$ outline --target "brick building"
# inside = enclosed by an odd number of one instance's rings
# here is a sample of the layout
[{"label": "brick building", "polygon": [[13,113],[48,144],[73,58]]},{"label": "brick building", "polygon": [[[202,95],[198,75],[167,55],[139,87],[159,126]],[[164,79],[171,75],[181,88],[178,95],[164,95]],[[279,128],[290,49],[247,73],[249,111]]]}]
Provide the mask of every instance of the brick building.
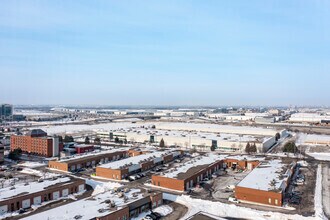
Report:
[{"label": "brick building", "polygon": [[76,145],[74,146],[77,154],[81,154],[83,153],[90,152],[94,151],[94,145],[80,144],[78,145]]},{"label": "brick building", "polygon": [[39,156],[50,157],[58,156],[59,154],[60,147],[59,138],[57,137],[51,137],[47,136],[47,133],[40,129],[34,129],[23,135],[19,134],[13,135],[11,136],[10,147],[11,151],[12,151],[19,148],[21,149],[23,153],[27,153],[37,155]]},{"label": "brick building", "polygon": [[142,213],[157,207],[163,204],[163,194],[160,192],[143,192],[139,189],[130,189],[130,191],[125,193],[109,191],[101,193],[85,199],[74,202],[52,209],[24,218],[25,220],[44,219],[84,219],[107,220],[128,220],[137,216]]},{"label": "brick building", "polygon": [[68,172],[69,171],[75,171],[81,168],[95,167],[99,164],[107,163],[111,161],[116,161],[128,157],[128,153],[126,149],[122,148],[117,148],[119,149],[114,149],[112,150],[88,153],[87,153],[83,155],[75,155],[68,157],[62,158],[61,160],[53,161],[49,161],[48,167],[54,169],[60,170]]},{"label": "brick building", "polygon": [[274,160],[270,161],[266,161],[261,163],[239,183],[235,188],[235,197],[241,201],[253,203],[257,203],[274,206],[282,206],[284,194],[286,191],[296,168],[296,163],[287,164],[283,164],[280,160]]},{"label": "brick building", "polygon": [[167,150],[169,151],[158,151],[150,153],[143,154],[136,156],[127,158],[123,160],[109,163],[96,167],[96,176],[112,179],[121,180],[132,174],[146,171],[158,165],[165,164],[182,155],[182,151],[173,151]]},{"label": "brick building", "polygon": [[216,172],[223,168],[232,167],[235,165],[235,168],[248,169],[253,169],[259,161],[254,158],[250,159],[245,157],[227,157],[226,155],[208,154],[208,155],[196,157],[185,163],[177,166],[166,171],[161,175],[152,175],[152,184],[158,187],[160,187],[180,191],[186,191],[196,186],[200,182],[207,178],[211,178],[211,175]]},{"label": "brick building", "polygon": [[50,179],[46,179],[41,182],[40,181],[34,182],[24,183],[20,183],[10,187],[0,189],[0,214],[16,211],[22,208],[25,209],[29,208],[33,205],[39,205],[44,202],[48,201],[55,200],[61,197],[66,197],[70,194],[83,192],[85,189],[85,181],[81,179],[77,179],[69,177],[61,177],[63,178]]}]

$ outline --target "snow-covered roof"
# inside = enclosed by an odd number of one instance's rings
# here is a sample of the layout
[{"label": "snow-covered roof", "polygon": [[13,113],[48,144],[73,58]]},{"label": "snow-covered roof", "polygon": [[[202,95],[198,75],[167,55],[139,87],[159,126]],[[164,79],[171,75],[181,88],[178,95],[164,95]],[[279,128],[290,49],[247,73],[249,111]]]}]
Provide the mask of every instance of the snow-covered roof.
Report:
[{"label": "snow-covered roof", "polygon": [[[113,212],[121,209],[127,205],[144,197],[140,190],[141,189],[133,189],[126,193],[125,192],[123,197],[119,198],[118,194],[112,191],[108,191],[85,199],[74,202],[52,209],[47,210],[43,212],[22,219],[29,220],[41,219],[56,220],[64,220],[75,219],[76,216],[81,216],[80,220],[88,220],[93,219],[96,217],[100,217],[108,215]],[[107,200],[109,200],[115,204],[115,208],[110,208],[110,203],[104,202]],[[124,196],[128,199],[125,201]]]},{"label": "snow-covered roof", "polygon": [[127,151],[127,149],[125,148],[117,148],[113,149],[104,151],[96,150],[91,152],[87,152],[82,154],[77,154],[70,156],[64,157],[58,162],[66,162],[83,158],[87,157],[103,155],[104,154],[108,154],[117,152],[122,151]]},{"label": "snow-covered roof", "polygon": [[241,161],[245,160],[250,161],[252,161],[259,160],[257,161],[264,160],[264,158],[251,156],[249,155],[234,155],[232,156],[227,156],[226,159],[238,160]]},{"label": "snow-covered roof", "polygon": [[209,165],[215,162],[225,159],[227,155],[210,154],[203,156],[199,156],[194,158],[189,161],[172,168],[165,172],[162,176],[170,178],[175,178],[181,173],[185,173],[190,169],[197,166],[205,165]]},{"label": "snow-covered roof", "polygon": [[[276,190],[280,189],[284,189],[286,186],[286,181],[287,177],[285,177],[286,169],[286,165],[281,162],[281,160],[272,160],[270,161],[265,161],[263,162],[249,173],[237,186],[242,187],[260,190],[267,191],[269,191],[275,188]],[[276,181],[275,187],[274,187],[270,184],[273,179],[277,180]]]},{"label": "snow-covered roof", "polygon": [[38,192],[42,191],[46,188],[56,184],[63,183],[67,183],[71,181],[72,180],[68,177],[64,177],[62,178],[58,178],[55,180],[45,180],[42,182],[30,182],[27,184],[23,183],[17,184],[16,185],[12,187],[8,187],[0,189],[0,201],[11,198],[17,196],[21,194],[29,194]]},{"label": "snow-covered roof", "polygon": [[153,160],[157,158],[160,158],[171,153],[173,151],[158,151],[150,153],[149,153],[123,159],[121,160],[108,163],[105,164],[100,166],[99,167],[111,169],[120,169],[120,167],[124,167],[125,165],[132,166],[130,165],[135,165],[147,160]]}]

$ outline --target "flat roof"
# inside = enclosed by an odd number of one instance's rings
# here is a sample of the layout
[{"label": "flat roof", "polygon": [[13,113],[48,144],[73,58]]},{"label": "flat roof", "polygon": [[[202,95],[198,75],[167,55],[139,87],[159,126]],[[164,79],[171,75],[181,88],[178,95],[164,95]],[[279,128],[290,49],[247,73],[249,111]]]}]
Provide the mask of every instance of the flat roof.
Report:
[{"label": "flat roof", "polygon": [[164,171],[164,175],[160,175],[169,178],[185,179],[190,176],[214,163],[221,160],[225,159],[227,155],[212,154],[208,154],[203,156],[198,156],[194,158],[193,158],[189,161],[174,167],[165,172]]},{"label": "flat roof", "polygon": [[[281,160],[268,160],[270,161],[265,161],[260,164],[254,169],[240,182],[239,182],[237,186],[242,187],[260,190],[266,191],[270,191],[274,188],[277,189],[282,189],[282,190],[286,187],[285,182],[287,178],[285,176],[287,168],[287,164],[283,164]],[[271,186],[270,184],[273,179],[277,180],[276,181],[275,187]]]},{"label": "flat roof", "polygon": [[68,177],[64,177],[62,178],[58,178],[54,180],[45,180],[42,182],[36,182],[38,181],[33,182],[29,182],[26,186],[25,183],[16,184],[14,189],[10,189],[13,187],[8,187],[0,189],[0,201],[1,201],[12,198],[17,196],[34,193],[42,191],[51,186],[53,186],[59,184],[63,184],[67,183],[72,182],[72,179]]},{"label": "flat roof", "polygon": [[71,161],[78,162],[78,161],[90,158],[93,158],[101,155],[114,153],[117,152],[123,151],[127,151],[129,149],[123,148],[115,148],[117,149],[113,149],[104,151],[95,150],[97,151],[88,152],[81,154],[77,154],[70,156],[65,157],[62,159],[56,162],[69,162]]},{"label": "flat roof", "polygon": [[[96,217],[100,217],[108,215],[127,206],[129,204],[145,197],[140,189],[131,189],[128,193],[124,193],[123,197],[119,198],[118,194],[111,191],[104,192],[88,198],[67,204],[56,208],[50,209],[40,213],[24,218],[22,218],[26,220],[45,219],[52,220],[73,219],[77,216],[81,216],[80,220],[88,220],[93,219]],[[109,208],[110,204],[105,201],[109,200],[115,204],[115,208]],[[125,201],[125,197],[128,199]]]},{"label": "flat roof", "polygon": [[169,150],[165,151],[158,151],[154,152],[131,157],[117,161],[107,163],[100,166],[99,167],[111,169],[120,169],[120,167],[122,167],[126,165],[131,165],[138,164],[143,161],[146,160],[158,158],[169,154],[170,153],[174,152],[172,151]]}]

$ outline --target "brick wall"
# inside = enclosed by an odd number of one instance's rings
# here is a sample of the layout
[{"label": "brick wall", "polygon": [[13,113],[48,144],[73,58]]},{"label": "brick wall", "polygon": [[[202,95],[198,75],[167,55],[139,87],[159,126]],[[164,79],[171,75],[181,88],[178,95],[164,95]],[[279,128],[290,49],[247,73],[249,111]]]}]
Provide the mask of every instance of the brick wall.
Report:
[{"label": "brick wall", "polygon": [[42,156],[48,157],[52,157],[53,153],[52,150],[52,146],[53,142],[51,138],[39,137],[24,136],[18,135],[12,135],[11,138],[11,150],[17,149],[20,148],[23,152],[28,153],[30,153]]},{"label": "brick wall", "polygon": [[128,169],[118,170],[111,169],[100,167],[96,167],[96,175],[102,177],[112,179],[122,180],[123,179],[128,175]]},{"label": "brick wall", "polygon": [[74,181],[66,183],[67,184],[62,184],[51,186],[42,191],[34,193],[23,195],[17,196],[13,198],[2,201],[0,201],[0,206],[4,206],[7,205],[8,207],[8,212],[10,212],[18,210],[23,207],[22,206],[22,201],[26,200],[30,200],[30,205],[34,204],[33,203],[33,198],[41,196],[41,202],[52,200],[53,200],[53,193],[59,191],[59,197],[62,197],[62,190],[64,189],[68,189],[69,194],[75,193],[79,191],[78,190],[79,185],[84,184],[85,187],[85,181],[80,179],[75,179]]},{"label": "brick wall", "polygon": [[49,161],[48,166],[50,168],[56,169],[64,171],[69,171],[68,169],[68,165],[67,163],[63,163],[58,161]]},{"label": "brick wall", "polygon": [[166,188],[180,191],[184,191],[185,189],[184,180],[180,180],[169,178],[166,177],[153,175],[152,178],[152,183],[153,185],[162,187]]},{"label": "brick wall", "polygon": [[281,192],[277,193],[277,192],[270,191],[266,191],[236,186],[235,189],[235,197],[239,200],[243,200],[258,203],[276,206],[282,206],[282,199],[283,197]]}]

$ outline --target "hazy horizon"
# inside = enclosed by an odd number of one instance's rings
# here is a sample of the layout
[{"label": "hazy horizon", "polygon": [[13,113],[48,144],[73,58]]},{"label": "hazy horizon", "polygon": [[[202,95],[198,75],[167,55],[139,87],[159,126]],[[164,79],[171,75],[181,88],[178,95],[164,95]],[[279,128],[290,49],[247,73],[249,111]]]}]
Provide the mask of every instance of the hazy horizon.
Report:
[{"label": "hazy horizon", "polygon": [[330,106],[328,87],[330,80],[330,2],[321,0],[315,1],[232,1],[228,2],[214,1],[203,2],[193,1],[185,2],[169,1],[163,2],[135,1],[16,1],[4,0],[0,8],[0,68],[1,84],[0,103],[11,103],[17,105],[67,105],[154,106]]}]

